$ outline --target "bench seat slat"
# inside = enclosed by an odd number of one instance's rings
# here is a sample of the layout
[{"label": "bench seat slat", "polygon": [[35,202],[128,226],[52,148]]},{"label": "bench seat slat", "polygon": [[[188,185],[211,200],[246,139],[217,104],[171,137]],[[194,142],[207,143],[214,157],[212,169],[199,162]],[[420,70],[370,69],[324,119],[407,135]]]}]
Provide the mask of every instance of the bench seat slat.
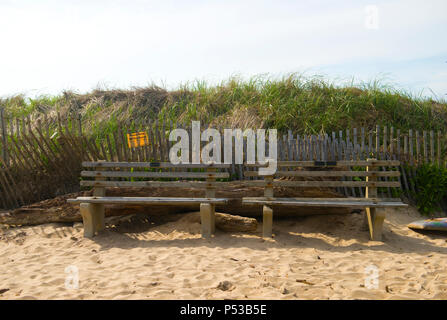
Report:
[{"label": "bench seat slat", "polygon": [[339,207],[358,207],[362,208],[369,207],[407,207],[408,205],[401,202],[400,199],[363,199],[359,200],[354,198],[333,198],[335,199],[327,198],[274,198],[270,199],[264,198],[243,198],[241,202],[245,205],[274,205],[297,206],[316,206]]},{"label": "bench seat slat", "polygon": [[317,199],[323,201],[334,201],[343,202],[347,201],[364,202],[402,202],[400,198],[365,198],[351,197],[329,198],[322,198],[300,197],[293,197],[289,198],[275,197],[271,198],[267,197],[245,197],[242,199],[249,200],[275,200],[283,201],[287,200],[296,201],[300,201],[313,200]]},{"label": "bench seat slat", "polygon": [[[293,181],[277,180],[272,182],[272,185],[278,187],[318,187],[322,188],[329,187],[385,187],[400,187],[400,181]],[[244,182],[245,185],[250,186],[261,186],[259,187],[267,186],[265,180],[260,180],[258,181],[248,181]]]},{"label": "bench seat slat", "polygon": [[[363,166],[399,166],[401,161],[395,160],[376,160],[370,161],[360,160],[358,161],[338,161],[333,165],[327,165],[326,167],[342,167]],[[324,167],[326,166],[316,166],[314,161],[277,161],[277,167],[294,167],[292,166],[301,167]],[[244,165],[248,167],[265,167],[268,165],[259,163],[251,164],[245,163]]]},{"label": "bench seat slat", "polygon": [[228,182],[217,182],[195,181],[102,181],[84,180],[80,182],[80,186],[89,187],[156,187],[185,188],[204,188],[208,187],[223,186]]},{"label": "bench seat slat", "polygon": [[110,204],[149,204],[172,205],[179,205],[198,204],[202,203],[221,204],[226,204],[229,199],[223,198],[180,198],[158,197],[96,197],[79,197],[75,199],[68,199],[67,202],[72,203],[87,203]]},{"label": "bench seat slat", "polygon": [[82,171],[81,174],[82,177],[95,177],[124,178],[193,178],[197,179],[214,178],[229,178],[229,172],[150,172],[138,171],[134,172],[126,171]]},{"label": "bench seat slat", "polygon": [[97,162],[85,161],[81,163],[83,167],[88,167],[95,168],[93,167],[112,168],[119,168],[117,167],[126,168],[182,168],[186,169],[199,168],[230,168],[231,164],[173,164],[169,162],[113,162],[101,161]]},{"label": "bench seat slat", "polygon": [[[344,176],[357,177],[375,176],[380,177],[396,177],[400,176],[400,171],[306,171],[277,171],[273,176],[282,177],[292,176],[297,177],[340,177]],[[260,176],[258,171],[245,171],[243,175],[247,177]]]}]

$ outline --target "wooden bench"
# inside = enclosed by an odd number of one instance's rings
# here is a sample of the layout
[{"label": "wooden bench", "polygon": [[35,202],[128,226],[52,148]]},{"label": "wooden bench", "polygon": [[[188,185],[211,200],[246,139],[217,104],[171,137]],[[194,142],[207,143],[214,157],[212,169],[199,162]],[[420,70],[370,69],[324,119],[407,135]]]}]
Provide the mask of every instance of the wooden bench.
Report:
[{"label": "wooden bench", "polygon": [[[264,186],[264,197],[243,197],[242,205],[256,205],[263,206],[263,237],[272,237],[273,206],[304,206],[327,207],[342,207],[365,208],[366,213],[365,220],[369,228],[371,240],[381,240],[382,227],[385,216],[384,210],[376,210],[376,208],[391,207],[407,207],[399,198],[384,199],[378,197],[377,188],[382,187],[401,188],[400,181],[396,181],[400,175],[399,171],[392,170],[380,171],[379,167],[396,167],[400,165],[399,161],[370,159],[363,161],[280,161],[276,164],[278,169],[274,175],[262,176],[263,180],[246,181],[246,186]],[[365,198],[360,198],[353,197],[349,198],[274,198],[273,187],[331,188],[344,187],[365,187]],[[249,177],[261,177],[257,171],[245,171],[244,176]],[[274,177],[283,177],[294,178],[299,177],[303,181],[283,180],[274,180]],[[365,167],[365,171],[353,170],[348,170],[353,167]],[[247,167],[260,167],[259,164],[246,164]],[[302,167],[309,170],[293,170],[292,167]],[[378,181],[378,177],[387,180],[387,178],[395,181]],[[350,179],[342,181],[342,177],[350,177]],[[361,178],[356,181],[351,180],[356,177]],[[290,170],[284,170],[285,166]]]},{"label": "wooden bench", "polygon": [[[79,197],[75,199],[68,199],[68,203],[79,203],[83,221],[85,237],[92,237],[99,231],[105,228],[104,215],[104,204],[173,205],[200,204],[201,221],[202,227],[201,231],[203,237],[209,237],[215,232],[215,204],[227,204],[228,198],[215,198],[216,187],[222,182],[216,179],[229,178],[229,174],[225,172],[219,172],[218,169],[228,168],[230,165],[220,164],[180,164],[176,165],[165,162],[158,163],[154,162],[110,162],[100,161],[96,162],[83,162],[83,167],[89,170],[81,171],[81,176],[85,179],[94,179],[80,181],[81,186],[93,187],[93,196],[87,197]],[[203,197],[186,198],[162,197],[106,197],[106,187],[152,187],[203,188]],[[160,179],[167,180],[169,181],[160,181]]]}]

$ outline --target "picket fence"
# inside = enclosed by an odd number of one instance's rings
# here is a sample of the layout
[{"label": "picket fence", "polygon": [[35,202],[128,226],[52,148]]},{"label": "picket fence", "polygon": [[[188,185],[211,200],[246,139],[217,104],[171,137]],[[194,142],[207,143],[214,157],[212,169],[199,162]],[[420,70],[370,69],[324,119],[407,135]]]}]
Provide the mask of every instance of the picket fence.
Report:
[{"label": "picket fence", "polygon": [[[0,208],[10,209],[79,190],[79,179],[83,161],[105,160],[110,161],[169,161],[169,150],[174,142],[169,142],[169,132],[175,128],[183,128],[191,132],[191,125],[158,120],[145,123],[136,121],[125,124],[117,124],[115,129],[102,132],[100,135],[94,135],[83,128],[81,118],[76,115],[62,118],[60,114],[54,117],[44,116],[36,118],[15,118],[6,116],[4,110],[0,108],[1,159],[0,164]],[[395,170],[400,170],[403,194],[409,199],[419,190],[414,180],[418,166],[424,163],[435,163],[444,166],[446,161],[445,134],[426,130],[410,130],[406,132],[376,125],[375,129],[359,128],[346,129],[342,131],[312,135],[301,135],[290,131],[280,134],[278,138],[278,160],[361,160],[369,158],[400,160],[402,165]],[[127,134],[146,132],[148,142],[142,146],[129,146]],[[337,190],[346,196],[364,197],[365,188],[355,187],[347,187]],[[242,177],[243,165],[233,164],[229,170],[230,180],[253,179]],[[394,191],[389,188],[380,188],[381,196],[393,196]],[[223,148],[223,128],[218,128],[221,134]],[[207,128],[208,124],[201,124],[201,130]],[[244,141],[244,154],[246,150],[246,141]]]}]

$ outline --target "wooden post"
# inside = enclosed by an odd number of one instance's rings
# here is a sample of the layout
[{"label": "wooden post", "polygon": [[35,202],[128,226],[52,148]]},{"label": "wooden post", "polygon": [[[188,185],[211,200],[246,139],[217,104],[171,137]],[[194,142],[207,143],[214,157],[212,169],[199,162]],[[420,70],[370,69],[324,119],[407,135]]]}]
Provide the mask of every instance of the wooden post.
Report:
[{"label": "wooden post", "polygon": [[435,155],[434,138],[434,132],[432,129],[430,132],[430,160],[433,165],[435,162]]},{"label": "wooden post", "polygon": [[2,139],[2,155],[3,161],[5,165],[9,166],[8,148],[7,144],[6,125],[4,114],[4,109],[2,106],[0,109],[0,120]]},{"label": "wooden post", "polygon": [[[270,207],[265,205],[263,207],[263,232],[262,234],[263,238],[271,238],[272,236],[273,211],[274,210]],[[265,176],[264,180],[266,184],[265,186],[264,193],[264,197],[269,198],[273,198],[273,176]]]},{"label": "wooden post", "polygon": [[[44,117],[43,121],[46,129],[46,131],[42,131],[46,133],[46,137],[49,138],[49,126],[48,117],[46,113],[44,113]],[[17,125],[16,126],[17,134],[19,134],[19,124],[18,119],[16,119],[17,123],[16,123]]]},{"label": "wooden post", "polygon": [[437,160],[438,166],[441,166],[441,131],[439,130],[437,134]]},{"label": "wooden post", "polygon": [[420,156],[420,144],[419,133],[416,129],[415,136],[416,142],[415,140],[416,146],[416,161],[419,166]]},{"label": "wooden post", "polygon": [[268,206],[264,205],[263,208],[263,229],[262,237],[265,238],[272,238],[272,234],[273,214],[273,209]]},{"label": "wooden post", "polygon": [[265,186],[264,193],[264,197],[269,198],[273,198],[273,176],[265,176],[264,180],[266,184]]},{"label": "wooden post", "polygon": [[[104,221],[105,213],[105,209],[104,204],[81,204],[81,215],[83,216],[84,226],[84,237],[92,237],[95,233],[105,229],[105,219]],[[93,187],[93,196],[101,197],[105,196],[105,187]],[[102,181],[107,179],[103,177],[95,177],[95,181]],[[96,167],[95,170],[99,171],[103,171],[105,169],[101,167]],[[85,223],[88,223],[87,228]],[[104,161],[103,159],[98,162]],[[82,205],[85,205],[83,209]]]},{"label": "wooden post", "polygon": [[378,125],[376,125],[376,150],[375,157],[378,158],[380,149],[380,126]]},{"label": "wooden post", "polygon": [[[85,148],[83,143],[82,134],[82,123],[81,114],[79,113],[77,113],[76,117],[76,121],[74,117],[73,120],[72,126],[73,130],[75,126],[75,121],[77,124],[77,129],[79,138],[78,139],[80,147],[80,156],[82,160],[85,160],[86,159],[85,154]],[[75,135],[73,135],[73,139],[77,140],[76,139]],[[72,131],[75,132],[75,130]]]},{"label": "wooden post", "polygon": [[408,136],[406,135],[404,135],[404,160],[407,161],[408,161]]},{"label": "wooden post", "polygon": [[391,127],[390,130],[390,154],[391,158],[393,157],[394,153],[394,127]]},{"label": "wooden post", "polygon": [[[210,238],[215,232],[215,204],[207,203],[200,203],[201,227],[201,233],[203,238]],[[212,184],[215,182],[215,178],[207,178],[206,181],[207,181],[206,194],[205,193],[206,198],[215,198],[215,191],[216,193],[215,186]],[[207,168],[207,172],[216,172],[216,168]]]},{"label": "wooden post", "polygon": [[[382,237],[382,231],[383,223],[385,218],[385,214],[384,210],[378,210],[374,208],[367,207],[365,211],[366,211],[366,217],[370,233],[370,240],[381,241]],[[367,186],[365,196],[367,198],[377,198],[377,189],[374,185],[373,187]],[[372,164],[366,167],[366,171],[376,171],[377,167]],[[373,176],[367,176],[365,181],[377,181],[377,177]],[[373,161],[377,159],[367,159],[367,161]]]},{"label": "wooden post", "polygon": [[209,238],[212,236],[213,232],[213,227],[212,229],[214,218],[214,211],[213,204],[207,203],[202,203],[200,204],[201,226],[201,233],[203,238]]},{"label": "wooden post", "polygon": [[361,127],[361,148],[360,152],[362,156],[362,158],[365,152],[365,128],[363,127]]},{"label": "wooden post", "polygon": [[105,228],[104,219],[104,204],[82,203],[80,205],[80,212],[83,219],[84,237],[89,238],[93,237],[97,233]]}]

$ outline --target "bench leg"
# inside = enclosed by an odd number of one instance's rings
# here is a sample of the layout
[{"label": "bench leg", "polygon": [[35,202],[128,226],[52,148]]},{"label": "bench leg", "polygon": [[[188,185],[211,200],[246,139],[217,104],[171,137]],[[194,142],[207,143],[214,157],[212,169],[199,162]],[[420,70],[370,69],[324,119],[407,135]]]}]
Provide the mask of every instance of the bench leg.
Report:
[{"label": "bench leg", "polygon": [[211,218],[211,233],[214,234],[215,234],[215,204],[210,204],[211,208],[211,213],[212,211]]},{"label": "bench leg", "polygon": [[273,215],[273,209],[265,205],[263,207],[263,232],[262,234],[263,238],[271,238],[272,236],[272,231]]},{"label": "bench leg", "polygon": [[215,229],[215,205],[213,204],[205,203],[201,203],[200,205],[201,223],[201,233],[203,238],[210,238],[213,233],[214,235]]},{"label": "bench leg", "polygon": [[83,220],[84,232],[84,237],[90,238],[94,236],[96,232],[102,231],[105,227],[104,212],[104,204],[82,203],[80,205],[80,212],[82,216]]},{"label": "bench leg", "polygon": [[366,208],[366,214],[368,222],[370,234],[370,239],[376,241],[381,241],[382,239],[382,231],[383,225],[385,218],[385,211],[383,210],[378,210],[375,208]]}]

